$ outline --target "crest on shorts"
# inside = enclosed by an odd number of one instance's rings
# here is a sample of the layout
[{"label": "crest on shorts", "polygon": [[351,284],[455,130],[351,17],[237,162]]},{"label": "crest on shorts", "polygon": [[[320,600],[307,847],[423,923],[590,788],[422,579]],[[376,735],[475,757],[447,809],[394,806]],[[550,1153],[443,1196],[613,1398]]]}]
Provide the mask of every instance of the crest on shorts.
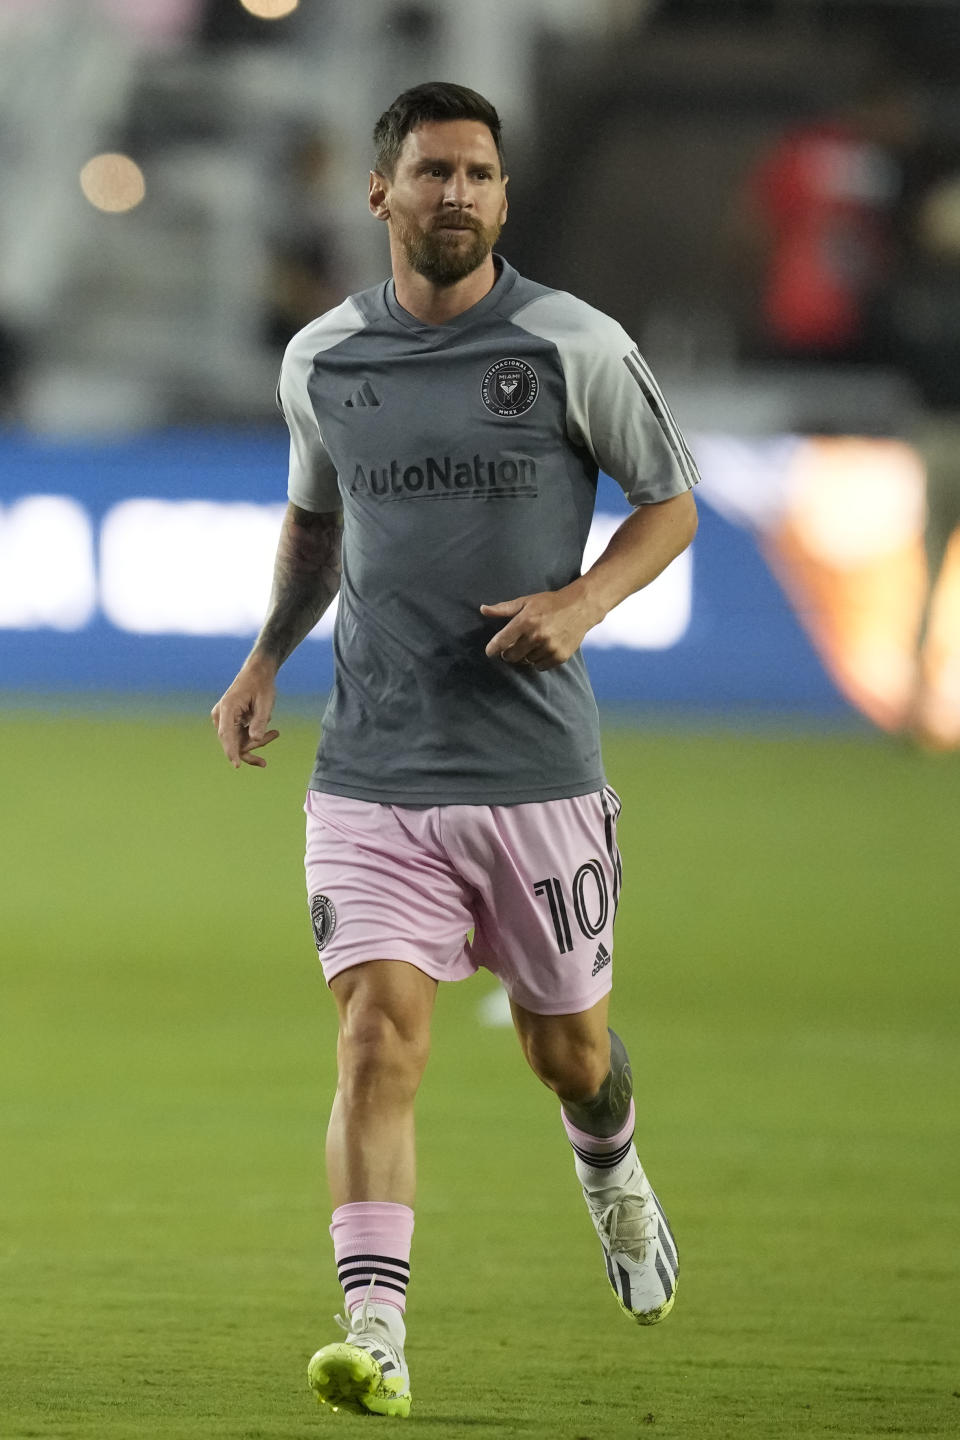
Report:
[{"label": "crest on shorts", "polygon": [[491,413],[504,418],[519,416],[530,410],[538,397],[539,381],[536,371],[526,362],[513,356],[499,360],[486,371],[481,386],[481,395],[485,406]]},{"label": "crest on shorts", "polygon": [[310,901],[310,911],[315,941],[318,952],[322,952],[330,941],[334,932],[336,924],[336,910],[332,901],[324,895],[318,894],[312,897]]}]

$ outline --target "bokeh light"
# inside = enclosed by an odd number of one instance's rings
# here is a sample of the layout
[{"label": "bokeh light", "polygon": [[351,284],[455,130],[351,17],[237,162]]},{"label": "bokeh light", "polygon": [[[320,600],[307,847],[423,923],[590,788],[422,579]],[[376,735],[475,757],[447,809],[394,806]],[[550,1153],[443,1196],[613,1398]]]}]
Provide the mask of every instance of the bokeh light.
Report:
[{"label": "bokeh light", "polygon": [[128,156],[118,153],[104,153],[95,156],[85,164],[80,173],[80,186],[85,197],[95,208],[108,213],[122,213],[133,209],[143,200],[146,186],[143,174],[138,165]]},{"label": "bokeh light", "polygon": [[299,0],[240,0],[241,6],[256,17],[266,20],[274,20],[284,18],[298,8]]}]

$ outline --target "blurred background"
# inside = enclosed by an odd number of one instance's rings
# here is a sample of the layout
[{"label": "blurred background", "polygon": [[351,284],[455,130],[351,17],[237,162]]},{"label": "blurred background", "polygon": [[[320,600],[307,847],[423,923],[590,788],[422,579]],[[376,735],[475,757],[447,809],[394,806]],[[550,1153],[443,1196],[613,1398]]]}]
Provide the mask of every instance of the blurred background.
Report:
[{"label": "blurred background", "polygon": [[[233,673],[263,614],[284,488],[286,435],[273,398],[284,343],[312,317],[387,274],[385,236],[365,210],[370,129],[398,91],[425,78],[451,78],[489,93],[504,118],[513,207],[501,248],[524,273],[577,294],[619,318],[649,358],[702,467],[702,531],[692,551],[587,639],[599,700],[607,707],[866,723],[944,750],[960,741],[960,122],[960,5],[940,0],[403,0],[1,0],[0,38],[0,688],[5,694],[195,692],[215,697]],[[286,668],[286,692],[315,695],[329,684],[331,614]],[[622,509],[616,486],[602,482],[591,554],[604,542]]]},{"label": "blurred background", "polygon": [[[682,1241],[686,1277],[676,1321],[641,1337],[615,1319],[552,1099],[527,1077],[492,976],[444,989],[418,1117],[420,1179],[411,1335],[418,1396],[433,1440],[589,1435],[634,1440],[651,1423],[665,1440],[957,1435],[958,997],[960,730],[960,3],[922,0],[0,0],[0,1369],[0,1433],[6,1437],[313,1440],[302,1370],[339,1304],[327,1238],[321,1138],[335,1078],[336,1012],[324,994],[303,893],[300,807],[331,667],[329,614],[284,668],[268,771],[230,770],[206,718],[261,624],[285,495],[287,435],[273,398],[284,343],[316,314],[389,273],[385,234],[365,210],[371,127],[398,91],[430,77],[477,86],[501,109],[512,180],[502,251],[520,270],[614,313],[652,364],[701,467],[700,531],[691,549],[587,637],[628,880],[617,923],[616,1015],[643,1079],[642,1150]],[[590,556],[625,509],[617,485],[601,476]],[[571,1355],[591,1391],[573,1404]]]}]

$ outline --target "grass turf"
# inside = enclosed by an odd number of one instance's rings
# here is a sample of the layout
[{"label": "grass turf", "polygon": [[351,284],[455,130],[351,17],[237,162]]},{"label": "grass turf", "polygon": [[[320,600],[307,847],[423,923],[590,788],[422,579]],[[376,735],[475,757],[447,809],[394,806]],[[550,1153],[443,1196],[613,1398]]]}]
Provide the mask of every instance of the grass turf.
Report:
[{"label": "grass turf", "polygon": [[[609,1291],[551,1097],[525,1074],[511,1033],[476,1023],[488,977],[443,990],[419,1113],[420,1186],[409,1316],[415,1411],[407,1430],[437,1439],[510,1435],[585,1440],[691,1437],[937,1436],[960,1430],[957,1090],[960,760],[924,757],[862,736],[808,738],[614,732],[606,738],[608,773],[625,800],[620,835],[627,883],[618,923],[614,1020],[635,1056],[641,1152],[678,1235],[684,1269],[677,1308],[664,1327],[640,1331],[621,1316]],[[17,712],[0,722],[4,769],[0,1239],[0,1437],[288,1438],[390,1423],[319,1413],[304,1385],[308,1354],[339,1332],[320,1158],[333,1076],[334,1017],[315,964],[302,889],[300,803],[314,729],[288,722],[264,773],[230,771],[203,721]]]}]

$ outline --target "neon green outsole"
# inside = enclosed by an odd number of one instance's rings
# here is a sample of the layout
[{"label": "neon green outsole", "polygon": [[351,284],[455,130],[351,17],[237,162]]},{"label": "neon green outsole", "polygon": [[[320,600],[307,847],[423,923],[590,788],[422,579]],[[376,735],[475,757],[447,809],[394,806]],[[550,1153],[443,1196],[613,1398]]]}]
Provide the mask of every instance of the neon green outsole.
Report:
[{"label": "neon green outsole", "polygon": [[363,1348],[346,1343],[334,1343],[319,1350],[310,1360],[307,1372],[309,1384],[320,1404],[328,1405],[334,1412],[341,1410],[360,1415],[372,1414],[402,1417],[410,1416],[411,1395],[401,1391],[402,1381],[383,1378],[376,1360]]},{"label": "neon green outsole", "polygon": [[617,1301],[622,1311],[637,1324],[644,1326],[650,1326],[659,1323],[668,1316],[674,1305],[676,1297],[676,1282],[673,1291],[669,1299],[657,1309],[643,1313],[639,1313],[627,1308],[617,1295]]}]

